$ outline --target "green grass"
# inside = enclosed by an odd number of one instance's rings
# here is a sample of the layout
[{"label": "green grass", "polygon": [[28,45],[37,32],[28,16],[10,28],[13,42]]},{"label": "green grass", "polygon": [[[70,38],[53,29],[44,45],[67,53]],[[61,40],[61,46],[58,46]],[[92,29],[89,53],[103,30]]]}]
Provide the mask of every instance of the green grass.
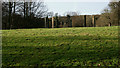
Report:
[{"label": "green grass", "polygon": [[42,28],[44,29],[26,29],[8,30],[2,30],[2,63],[3,61],[2,65],[5,66],[12,66],[10,67],[17,66],[21,66],[25,67],[32,66],[30,67],[49,66],[120,66],[120,61],[117,59],[119,58],[118,51],[119,51],[118,47],[118,26],[115,26],[111,27],[93,27],[69,28],[62,28],[48,29]]}]

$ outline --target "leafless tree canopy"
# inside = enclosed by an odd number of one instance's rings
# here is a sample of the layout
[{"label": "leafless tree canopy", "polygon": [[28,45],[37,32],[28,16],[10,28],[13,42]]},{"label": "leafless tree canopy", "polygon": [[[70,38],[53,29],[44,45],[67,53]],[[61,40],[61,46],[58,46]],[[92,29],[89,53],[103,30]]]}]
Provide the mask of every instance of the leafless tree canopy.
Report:
[{"label": "leafless tree canopy", "polygon": [[69,11],[71,12],[66,12],[65,11],[64,16],[70,15],[71,16],[77,16],[81,14],[79,12],[75,12]]},{"label": "leafless tree canopy", "polygon": [[116,1],[118,0],[112,0],[108,5],[108,7],[103,10],[101,16],[98,21],[100,22],[98,23],[104,23],[100,26],[105,25],[111,25],[109,26],[114,25],[118,25],[118,16],[120,12],[118,11],[119,9],[119,2]]},{"label": "leafless tree canopy", "polygon": [[32,2],[32,0],[30,2],[26,2],[26,0],[20,1],[21,0],[16,0],[16,2],[14,2],[14,0],[9,1],[11,2],[7,1],[9,2],[3,2],[2,4],[2,8],[3,12],[2,10],[3,21],[3,25],[6,26],[7,29],[9,26],[9,29],[12,28],[13,24],[17,24],[15,23],[20,24],[22,23],[18,23],[14,21],[17,20],[17,17],[24,18],[23,20],[25,20],[22,22],[27,23],[27,20],[30,19],[30,20],[34,19],[35,20],[34,18],[41,18],[46,16],[44,15],[46,15],[48,10],[46,6],[42,0],[38,0],[37,2]]}]

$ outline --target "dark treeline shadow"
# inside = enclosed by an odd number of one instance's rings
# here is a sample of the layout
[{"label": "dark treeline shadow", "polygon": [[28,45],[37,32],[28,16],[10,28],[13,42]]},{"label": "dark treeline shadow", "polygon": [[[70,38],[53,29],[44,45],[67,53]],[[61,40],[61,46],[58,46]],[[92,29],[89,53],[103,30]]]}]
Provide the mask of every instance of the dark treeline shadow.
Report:
[{"label": "dark treeline shadow", "polygon": [[40,1],[41,2],[3,2],[2,5],[2,28],[5,29],[14,29],[29,28],[40,28],[44,27],[44,24],[42,22],[45,20],[41,18],[46,15],[45,14],[47,13],[47,9],[45,4],[44,6],[44,2]]}]

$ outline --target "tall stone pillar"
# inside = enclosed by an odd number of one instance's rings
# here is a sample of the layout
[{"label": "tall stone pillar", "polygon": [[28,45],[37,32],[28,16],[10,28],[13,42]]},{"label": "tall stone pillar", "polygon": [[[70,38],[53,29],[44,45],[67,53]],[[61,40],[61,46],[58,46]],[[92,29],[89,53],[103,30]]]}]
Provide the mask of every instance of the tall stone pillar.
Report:
[{"label": "tall stone pillar", "polygon": [[45,24],[45,29],[46,27],[46,17],[44,18]]},{"label": "tall stone pillar", "polygon": [[54,28],[54,17],[52,17],[52,28]]},{"label": "tall stone pillar", "polygon": [[92,19],[93,28],[94,27],[96,27],[95,16],[93,14]]},{"label": "tall stone pillar", "polygon": [[84,15],[84,27],[86,27],[86,15]]}]

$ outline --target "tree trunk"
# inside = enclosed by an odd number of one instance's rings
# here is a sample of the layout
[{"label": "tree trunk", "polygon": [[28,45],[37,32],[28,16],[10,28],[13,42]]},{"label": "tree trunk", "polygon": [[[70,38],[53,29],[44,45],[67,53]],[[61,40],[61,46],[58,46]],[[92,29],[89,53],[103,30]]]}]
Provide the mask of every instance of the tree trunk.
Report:
[{"label": "tree trunk", "polygon": [[26,2],[26,17],[28,17],[28,2]]},{"label": "tree trunk", "polygon": [[[2,10],[1,10],[0,11],[0,30],[2,30]],[[2,6],[2,2],[0,0],[0,7],[1,5]],[[3,8],[1,7],[0,8],[1,9]]]},{"label": "tree trunk", "polygon": [[31,8],[33,2],[31,1],[33,0],[28,0],[30,1],[29,4],[29,15],[31,20],[31,16],[32,12],[31,14],[32,10],[32,6]]},{"label": "tree trunk", "polygon": [[120,27],[120,2],[119,0],[118,7],[118,24]]},{"label": "tree trunk", "polygon": [[25,12],[26,14],[25,7],[26,9],[25,4],[26,6],[25,0],[24,1],[24,20],[25,18]]},{"label": "tree trunk", "polygon": [[14,15],[15,13],[16,2],[14,2]]},{"label": "tree trunk", "polygon": [[12,4],[13,3],[9,2],[9,29],[11,29],[12,18],[11,13],[12,15]]}]

